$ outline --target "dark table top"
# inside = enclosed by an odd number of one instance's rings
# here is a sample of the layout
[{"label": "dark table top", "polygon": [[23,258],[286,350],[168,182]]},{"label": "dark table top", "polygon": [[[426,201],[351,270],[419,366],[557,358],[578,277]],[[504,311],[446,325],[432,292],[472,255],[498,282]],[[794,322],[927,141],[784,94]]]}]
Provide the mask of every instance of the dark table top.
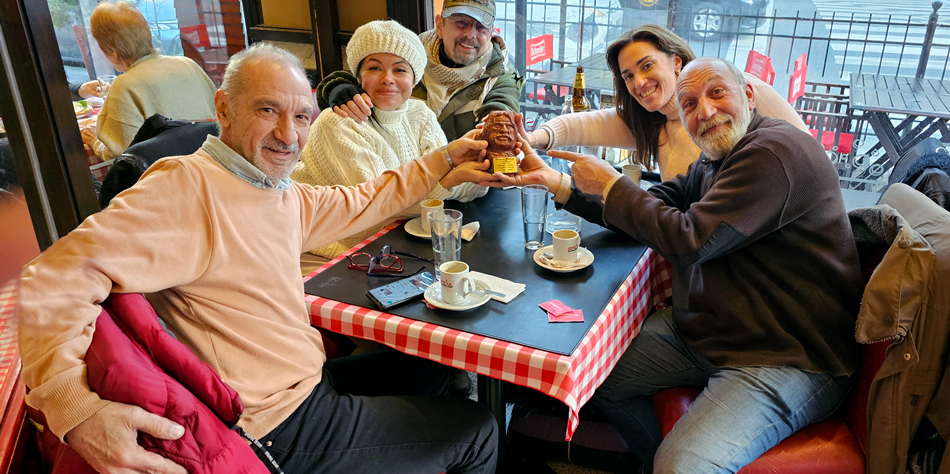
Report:
[{"label": "dark table top", "polygon": [[950,81],[942,81],[934,79],[918,79],[911,77],[900,77],[865,74],[851,74],[850,103],[853,108],[874,112],[896,113],[950,119]]},{"label": "dark table top", "polygon": [[[533,262],[534,251],[525,249],[519,189],[503,190],[493,189],[484,197],[469,203],[446,201],[446,207],[461,210],[464,223],[480,221],[480,230],[472,242],[462,242],[461,258],[474,270],[527,285],[525,292],[507,304],[492,300],[475,309],[458,312],[429,308],[419,300],[389,309],[388,313],[565,355],[571,354],[645,251],[645,247],[629,238],[585,221],[582,228],[582,245],[594,253],[595,261],[590,267],[571,273],[556,273],[543,268]],[[376,308],[365,294],[367,290],[392,282],[392,278],[367,277],[363,272],[348,269],[345,259],[305,282],[305,291],[309,294],[369,308]],[[375,255],[384,244],[391,244],[393,249],[425,257],[432,257],[431,241],[410,236],[401,225],[367,245],[362,251]],[[584,310],[584,323],[548,323],[546,313],[536,305],[556,298],[571,307]],[[425,264],[431,269],[432,265],[409,259],[403,259],[407,275]],[[550,244],[550,236],[546,234],[546,244]],[[553,204],[549,202],[549,212],[553,210]]]},{"label": "dark table top", "polygon": [[578,62],[553,71],[532,77],[531,81],[544,84],[573,87],[577,66],[583,66],[585,75],[585,85],[590,90],[595,90],[605,93],[612,94],[614,89],[613,76],[607,65],[605,56],[601,54],[596,54],[583,59]]}]

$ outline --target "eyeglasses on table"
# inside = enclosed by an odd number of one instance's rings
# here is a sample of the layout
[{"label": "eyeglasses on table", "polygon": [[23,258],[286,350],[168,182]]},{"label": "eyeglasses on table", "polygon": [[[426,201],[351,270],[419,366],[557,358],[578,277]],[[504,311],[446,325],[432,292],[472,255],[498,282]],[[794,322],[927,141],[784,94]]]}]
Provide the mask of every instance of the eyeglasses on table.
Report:
[{"label": "eyeglasses on table", "polygon": [[[396,251],[392,249],[391,245],[388,244],[383,246],[378,255],[374,256],[364,252],[359,252],[346,256],[349,262],[348,268],[352,269],[365,271],[367,276],[384,277],[403,277],[404,270],[402,260],[403,257],[434,263],[432,259],[423,258],[413,254],[405,252]],[[420,269],[413,273],[413,276],[426,268],[424,264]]]}]

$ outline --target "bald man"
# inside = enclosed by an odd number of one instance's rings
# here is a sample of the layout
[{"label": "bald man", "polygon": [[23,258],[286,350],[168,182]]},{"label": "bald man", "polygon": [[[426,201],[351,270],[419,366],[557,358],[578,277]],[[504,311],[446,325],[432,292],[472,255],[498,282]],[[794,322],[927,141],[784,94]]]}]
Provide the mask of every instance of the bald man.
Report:
[{"label": "bald man", "polygon": [[[523,174],[514,178],[498,175],[502,185],[536,183],[548,185],[559,207],[630,235],[654,249],[675,266],[673,307],[647,317],[640,332],[592,399],[605,412],[648,469],[664,473],[716,473],[736,471],[794,432],[833,413],[849,390],[849,375],[855,370],[858,354],[853,332],[862,289],[856,248],[833,166],[817,140],[786,122],[762,116],[755,110],[755,90],[732,64],[717,58],[699,58],[684,67],[676,82],[676,100],[684,127],[703,153],[686,174],[644,190],[597,157],[552,151],[549,155],[573,161],[572,177],[550,170],[530,149],[522,165]],[[687,385],[706,388],[667,436],[663,439],[649,395],[663,388]]]}]

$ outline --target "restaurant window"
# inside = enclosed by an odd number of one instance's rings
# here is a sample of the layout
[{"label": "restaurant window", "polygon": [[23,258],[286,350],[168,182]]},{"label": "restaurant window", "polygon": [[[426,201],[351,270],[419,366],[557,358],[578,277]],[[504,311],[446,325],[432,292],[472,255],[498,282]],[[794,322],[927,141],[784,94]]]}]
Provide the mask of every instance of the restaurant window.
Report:
[{"label": "restaurant window", "polygon": [[[28,260],[77,226],[82,220],[100,209],[96,193],[96,183],[106,175],[111,163],[99,160],[81,140],[80,124],[95,128],[97,106],[101,106],[101,98],[72,102],[67,85],[95,82],[99,76],[114,75],[116,71],[101,52],[90,32],[89,16],[99,2],[95,0],[5,0],[0,15],[0,122],[0,198],[4,203],[0,213],[0,246],[8,250],[15,247],[10,242],[26,245],[34,250],[19,252],[3,251],[0,255],[4,269],[14,262],[7,257]],[[228,58],[246,47],[241,0],[130,0],[148,21],[153,45],[160,54],[189,57],[199,64],[216,85],[220,83]]]},{"label": "restaurant window", "polygon": [[[185,56],[193,60],[205,71],[216,87],[220,85],[229,57],[245,47],[240,0],[127,0],[142,13],[149,26],[153,46],[158,54],[169,56]],[[54,30],[68,83],[73,86],[119,74],[103,53],[91,33],[90,15],[99,2],[95,0],[47,0]],[[97,117],[103,98],[90,97],[74,102],[78,125],[82,129],[95,129]],[[87,145],[85,149],[90,168],[92,185],[98,187],[105,178],[113,161],[100,159]]]},{"label": "restaurant window", "polygon": [[[241,4],[239,0],[128,0],[141,11],[149,25],[153,45],[160,54],[172,56],[186,56],[194,60],[204,69],[215,84],[219,86],[228,57],[244,48],[245,42],[242,21]],[[93,80],[100,75],[116,74],[114,69],[102,53],[91,34],[89,26],[89,17],[98,2],[94,0],[48,0],[56,36],[68,79],[72,83]]]},{"label": "restaurant window", "polygon": [[28,208],[16,169],[13,153],[3,122],[3,111],[0,111],[0,290],[18,274],[20,267],[39,254],[40,249],[33,228]]}]

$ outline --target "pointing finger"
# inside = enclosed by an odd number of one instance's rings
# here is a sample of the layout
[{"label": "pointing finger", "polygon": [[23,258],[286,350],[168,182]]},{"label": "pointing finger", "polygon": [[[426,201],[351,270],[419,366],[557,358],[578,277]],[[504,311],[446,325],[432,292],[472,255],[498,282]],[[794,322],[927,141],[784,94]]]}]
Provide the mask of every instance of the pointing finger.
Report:
[{"label": "pointing finger", "polygon": [[576,153],[561,151],[553,150],[549,152],[548,151],[548,155],[555,158],[559,158],[572,162],[574,162],[585,155]]}]

